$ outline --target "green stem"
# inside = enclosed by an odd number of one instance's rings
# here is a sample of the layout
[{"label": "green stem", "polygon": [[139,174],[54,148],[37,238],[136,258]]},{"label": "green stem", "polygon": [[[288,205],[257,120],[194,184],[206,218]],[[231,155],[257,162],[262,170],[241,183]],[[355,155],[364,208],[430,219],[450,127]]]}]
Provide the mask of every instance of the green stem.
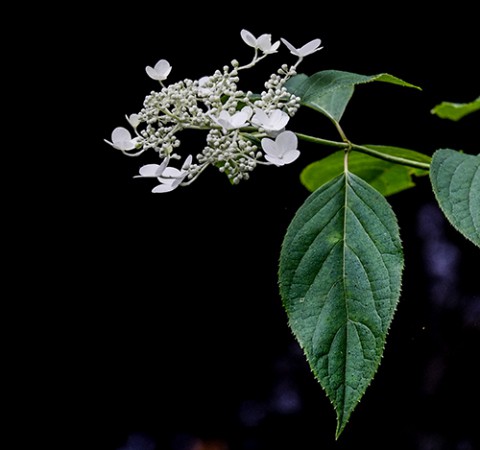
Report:
[{"label": "green stem", "polygon": [[386,154],[368,147],[354,144],[350,142],[340,142],[323,139],[300,133],[296,133],[297,137],[305,141],[336,148],[343,149],[349,148],[369,155],[380,159],[394,163],[425,170],[429,170],[430,166],[428,163],[413,160]]},{"label": "green stem", "polygon": [[360,152],[394,163],[416,168],[425,170],[429,170],[430,164],[428,163],[412,160],[405,158],[395,156],[386,154],[368,147],[358,145],[354,144],[351,144],[352,149],[354,149]]},{"label": "green stem", "polygon": [[349,144],[345,142],[340,142],[328,140],[308,135],[300,133],[294,133],[298,136],[297,137],[308,142],[310,142],[322,145],[339,148],[342,149],[349,147],[350,144]]}]

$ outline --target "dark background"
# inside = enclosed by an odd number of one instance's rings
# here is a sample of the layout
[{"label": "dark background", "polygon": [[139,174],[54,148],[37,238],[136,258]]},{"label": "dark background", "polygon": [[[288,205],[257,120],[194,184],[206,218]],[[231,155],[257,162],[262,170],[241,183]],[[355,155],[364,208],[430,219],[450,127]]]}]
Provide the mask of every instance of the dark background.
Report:
[{"label": "dark background", "polygon": [[[41,117],[49,123],[51,157],[44,160],[48,170],[36,175],[27,189],[32,206],[25,211],[31,244],[25,243],[18,268],[24,275],[17,287],[22,317],[17,336],[28,336],[25,353],[17,358],[25,364],[23,388],[31,392],[19,414],[42,424],[42,439],[67,449],[138,450],[377,449],[478,450],[480,295],[478,284],[479,250],[454,231],[439,213],[427,178],[419,179],[417,187],[389,198],[400,223],[406,262],[401,300],[391,328],[381,367],[338,442],[334,440],[335,414],[291,335],[278,293],[276,275],[279,250],[287,225],[308,194],[297,179],[302,168],[327,150],[301,142],[302,158],[283,168],[258,167],[249,181],[232,187],[223,175],[210,168],[192,185],[161,196],[149,193],[154,184],[133,178],[140,166],[154,157],[127,158],[104,143],[116,126],[126,126],[125,115],[140,111],[145,95],[159,86],[145,74],[144,68],[165,57],[174,67],[168,81],[205,76],[235,58],[247,63],[252,53],[239,36],[243,27],[257,36],[266,32],[299,46],[319,36],[325,48],[304,60],[299,70],[308,73],[334,68],[368,75],[386,72],[424,88],[420,91],[375,83],[358,88],[342,122],[351,141],[402,146],[430,154],[442,146],[478,154],[478,114],[455,123],[433,117],[428,111],[440,101],[469,102],[478,96],[478,13],[460,4],[421,13],[400,5],[377,8],[291,4],[286,7],[239,3],[220,6],[140,3],[103,12],[92,8],[61,12],[55,44],[65,38],[67,51],[60,51],[46,97],[53,103],[55,118]],[[240,78],[246,89],[258,89],[278,64],[295,61],[285,48]],[[290,122],[292,129],[334,139],[330,124],[313,112],[303,111]],[[204,140],[190,138],[181,147],[187,154],[201,149]]]}]

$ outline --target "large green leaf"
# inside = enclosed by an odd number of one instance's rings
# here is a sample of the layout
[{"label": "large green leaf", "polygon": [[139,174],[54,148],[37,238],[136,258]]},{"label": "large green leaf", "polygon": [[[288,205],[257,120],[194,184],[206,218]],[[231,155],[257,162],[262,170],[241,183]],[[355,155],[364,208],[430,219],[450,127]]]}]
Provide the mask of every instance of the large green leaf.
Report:
[{"label": "large green leaf", "polygon": [[457,121],[467,115],[480,110],[480,96],[477,99],[471,102],[467,103],[463,103],[443,102],[437,105],[433,108],[431,112],[441,118],[445,119],[449,119],[453,121]]},{"label": "large green leaf", "polygon": [[[415,186],[412,176],[423,176],[428,174],[428,170],[419,169],[397,164],[358,152],[352,151],[349,155],[349,170],[366,181],[386,197]],[[300,179],[303,185],[312,192],[322,185],[343,172],[344,168],[344,151],[341,150],[309,165],[302,171]],[[431,157],[411,150],[388,146],[368,145],[367,147],[386,154],[421,162],[430,163]]]},{"label": "large green leaf", "polygon": [[349,171],[332,180],[313,193],[300,208],[288,228],[281,250],[279,269],[280,290],[291,328],[301,346],[314,373],[334,406],[337,416],[337,438],[342,431],[377,370],[383,353],[386,337],[399,298],[403,265],[403,255],[396,218],[386,199],[364,181]]},{"label": "large green leaf", "polygon": [[293,77],[285,84],[286,88],[292,93],[301,98],[301,103],[318,111],[335,121],[339,122],[352,95],[356,85],[377,81],[394,84],[406,87],[419,88],[398,78],[386,73],[368,76],[348,72],[332,70],[324,70],[316,73],[310,76],[304,74],[300,74]]},{"label": "large green leaf", "polygon": [[480,154],[476,155],[466,154],[450,149],[440,149],[433,154],[430,172],[430,177],[434,193],[442,211],[453,226],[467,238],[480,248]]}]

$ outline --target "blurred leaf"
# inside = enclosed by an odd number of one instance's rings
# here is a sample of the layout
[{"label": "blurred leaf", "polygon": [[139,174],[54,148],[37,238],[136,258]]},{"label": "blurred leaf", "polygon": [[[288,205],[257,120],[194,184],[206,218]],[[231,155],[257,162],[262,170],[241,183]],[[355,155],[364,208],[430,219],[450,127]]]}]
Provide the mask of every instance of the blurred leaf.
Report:
[{"label": "blurred leaf", "polygon": [[400,294],[401,278],[403,267],[403,255],[396,218],[386,199],[368,184],[352,173],[346,171],[311,194],[297,212],[288,228],[281,250],[279,272],[280,291],[292,330],[305,353],[312,370],[335,408],[337,417],[337,438],[341,433],[377,371],[383,353],[387,332],[393,317]]},{"label": "blurred leaf", "polygon": [[453,226],[462,234],[480,248],[480,154],[476,155],[466,154],[450,149],[440,149],[433,154],[430,172],[430,177],[434,193],[442,211]]},{"label": "blurred leaf", "polygon": [[377,81],[389,83],[412,88],[420,89],[420,88],[391,75],[385,73],[368,76],[343,71],[329,70],[318,72],[310,76],[303,74],[297,75],[288,80],[285,86],[289,92],[301,98],[301,103],[320,112],[336,122],[339,122],[349,101],[352,96],[356,85]]},{"label": "blurred leaf", "polygon": [[453,121],[457,121],[465,116],[474,112],[480,110],[480,96],[475,101],[468,103],[461,103],[443,102],[433,108],[431,111],[432,114],[435,114],[439,117],[445,119],[449,119]]},{"label": "blurred leaf", "polygon": [[[427,176],[428,171],[392,163],[363,153],[352,151],[349,155],[349,170],[363,179],[385,196],[394,194],[415,186],[412,176]],[[303,185],[312,192],[344,171],[344,151],[341,150],[309,165],[303,170],[300,177]],[[366,147],[391,155],[422,162],[430,163],[431,157],[411,150],[395,147],[372,145],[367,145]]]}]

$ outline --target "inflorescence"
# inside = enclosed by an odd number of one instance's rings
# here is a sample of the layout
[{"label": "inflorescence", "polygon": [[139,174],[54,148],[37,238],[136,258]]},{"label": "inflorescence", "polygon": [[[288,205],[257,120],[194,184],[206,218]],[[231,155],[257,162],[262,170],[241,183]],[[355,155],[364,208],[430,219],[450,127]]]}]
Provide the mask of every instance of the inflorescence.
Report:
[{"label": "inflorescence", "polygon": [[[280,39],[298,60],[292,67],[285,64],[265,82],[265,90],[258,94],[238,89],[239,71],[251,68],[268,55],[277,53],[281,41],[272,43],[270,34],[264,34],[257,38],[245,29],[240,34],[244,42],[255,50],[251,63],[242,66],[235,60],[213,74],[196,80],[187,79],[168,85],[164,84],[172,69],[168,61],[162,59],[153,67],[145,67],[149,77],[159,82],[162,88],[159,92],[152,92],[145,98],[143,109],[138,113],[126,117],[134,132],[134,138],[125,127],[116,127],[107,143],[129,156],[137,156],[150,149],[158,153],[161,160],[159,164],[148,164],[141,167],[137,178],[156,178],[160,183],[151,191],[157,193],[171,191],[181,185],[189,185],[211,164],[227,175],[234,185],[247,178],[258,164],[281,166],[293,162],[299,155],[297,136],[286,129],[289,119],[297,112],[301,100],[288,92],[284,85],[288,79],[295,75],[297,67],[303,58],[321,49],[321,39],[312,40],[301,48],[295,48],[284,38]],[[182,160],[178,150],[181,145],[177,135],[184,129],[203,130],[207,133],[205,148],[194,159],[192,155],[186,156],[179,169],[170,165],[173,160]]]}]

